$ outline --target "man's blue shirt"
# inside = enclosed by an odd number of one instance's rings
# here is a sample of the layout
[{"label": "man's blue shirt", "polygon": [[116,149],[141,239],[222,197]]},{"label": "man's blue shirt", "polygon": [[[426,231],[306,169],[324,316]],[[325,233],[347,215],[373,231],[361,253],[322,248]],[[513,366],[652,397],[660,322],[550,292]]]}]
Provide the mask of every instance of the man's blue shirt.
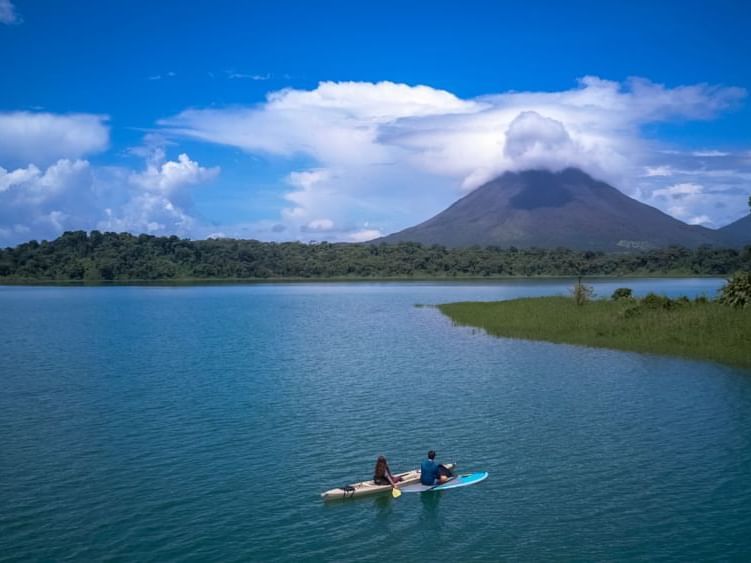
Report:
[{"label": "man's blue shirt", "polygon": [[439,465],[433,460],[427,459],[421,463],[421,475],[420,480],[423,485],[433,485],[435,481],[438,476],[438,469]]}]

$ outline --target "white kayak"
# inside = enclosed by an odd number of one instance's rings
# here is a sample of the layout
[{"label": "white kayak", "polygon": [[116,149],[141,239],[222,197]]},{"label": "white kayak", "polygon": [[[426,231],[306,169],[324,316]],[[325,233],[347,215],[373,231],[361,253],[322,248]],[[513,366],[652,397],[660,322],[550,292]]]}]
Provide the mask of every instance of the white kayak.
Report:
[{"label": "white kayak", "polygon": [[[392,489],[391,485],[376,485],[373,480],[369,480],[329,490],[321,494],[322,499],[325,501],[349,498],[354,498],[379,493],[390,492]],[[394,474],[399,477],[402,479],[396,484],[398,488],[419,483],[420,475],[420,470],[416,469],[408,472]],[[456,464],[452,463],[444,464],[448,469],[453,470]]]}]

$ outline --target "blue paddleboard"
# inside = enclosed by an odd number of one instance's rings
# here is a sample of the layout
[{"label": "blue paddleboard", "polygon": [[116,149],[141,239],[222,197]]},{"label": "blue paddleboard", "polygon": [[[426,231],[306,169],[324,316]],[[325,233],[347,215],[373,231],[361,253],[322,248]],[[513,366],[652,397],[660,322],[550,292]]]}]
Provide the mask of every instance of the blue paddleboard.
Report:
[{"label": "blue paddleboard", "polygon": [[416,492],[420,493],[430,491],[437,491],[463,487],[475,484],[484,481],[488,476],[488,472],[476,472],[474,473],[460,475],[443,484],[428,486],[420,484],[409,485],[399,488],[403,492]]}]

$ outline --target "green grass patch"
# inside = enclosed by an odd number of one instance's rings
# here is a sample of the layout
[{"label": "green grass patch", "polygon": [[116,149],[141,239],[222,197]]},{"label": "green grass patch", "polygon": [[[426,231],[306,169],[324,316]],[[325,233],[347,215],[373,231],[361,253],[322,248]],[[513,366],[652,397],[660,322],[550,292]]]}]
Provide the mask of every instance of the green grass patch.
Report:
[{"label": "green grass patch", "polygon": [[480,328],[495,336],[554,342],[676,356],[713,361],[751,370],[751,308],[736,309],[713,302],[674,302],[670,308],[650,307],[632,300],[615,301],[595,300],[578,307],[572,298],[560,297],[543,297],[494,302],[465,302],[439,305],[439,309],[458,325]]}]

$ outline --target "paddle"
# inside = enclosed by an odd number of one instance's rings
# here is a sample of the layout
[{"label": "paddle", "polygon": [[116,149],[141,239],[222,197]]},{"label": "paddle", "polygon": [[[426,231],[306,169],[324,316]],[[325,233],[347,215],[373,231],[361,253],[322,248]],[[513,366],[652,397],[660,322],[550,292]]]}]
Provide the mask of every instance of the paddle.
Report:
[{"label": "paddle", "polygon": [[396,499],[397,498],[399,498],[402,494],[401,490],[395,487],[393,487],[392,490],[392,497]]}]

